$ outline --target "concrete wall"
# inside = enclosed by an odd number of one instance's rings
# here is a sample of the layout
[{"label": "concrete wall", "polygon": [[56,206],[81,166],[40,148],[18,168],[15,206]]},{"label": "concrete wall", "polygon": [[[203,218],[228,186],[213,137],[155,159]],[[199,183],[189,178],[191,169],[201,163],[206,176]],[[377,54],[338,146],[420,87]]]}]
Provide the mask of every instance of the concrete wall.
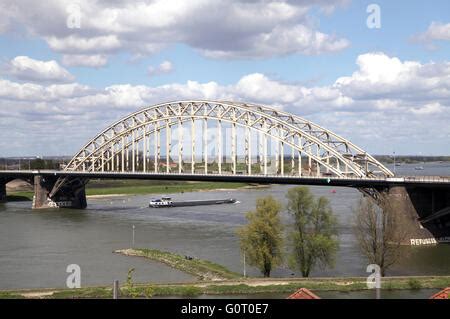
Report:
[{"label": "concrete wall", "polygon": [[0,203],[5,202],[6,202],[6,195],[7,197],[6,188],[6,180],[4,179],[0,179]]},{"label": "concrete wall", "polygon": [[430,231],[437,240],[443,242],[450,242],[450,190],[442,187],[408,187],[407,191],[412,204],[421,222],[421,225]]},{"label": "concrete wall", "polygon": [[389,200],[398,214],[400,214],[402,229],[407,232],[408,236],[405,244],[420,245],[434,244],[440,242],[448,242],[450,239],[450,219],[446,226],[444,220],[448,220],[450,216],[444,216],[431,222],[423,223],[422,220],[436,212],[450,206],[450,193],[444,189],[436,188],[420,188],[416,187],[412,188],[407,188],[403,186],[395,186],[390,188],[388,194]]},{"label": "concrete wall", "polygon": [[63,187],[56,193],[54,197],[50,199],[48,196],[52,190],[58,178],[44,177],[37,174],[34,178],[34,195],[32,208],[35,209],[58,208],[71,208],[82,209],[86,208],[87,204],[84,184],[73,184],[69,183]]}]

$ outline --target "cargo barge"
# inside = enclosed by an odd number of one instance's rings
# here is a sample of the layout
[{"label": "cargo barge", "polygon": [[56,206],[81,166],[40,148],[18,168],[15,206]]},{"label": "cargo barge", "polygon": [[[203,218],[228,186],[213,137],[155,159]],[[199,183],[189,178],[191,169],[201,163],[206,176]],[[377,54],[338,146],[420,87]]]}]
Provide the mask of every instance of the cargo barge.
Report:
[{"label": "cargo barge", "polygon": [[223,199],[201,200],[174,201],[169,197],[163,197],[159,199],[151,199],[149,203],[149,207],[153,208],[168,207],[177,207],[192,206],[211,205],[226,204],[230,204],[237,203],[237,200],[232,198]]}]

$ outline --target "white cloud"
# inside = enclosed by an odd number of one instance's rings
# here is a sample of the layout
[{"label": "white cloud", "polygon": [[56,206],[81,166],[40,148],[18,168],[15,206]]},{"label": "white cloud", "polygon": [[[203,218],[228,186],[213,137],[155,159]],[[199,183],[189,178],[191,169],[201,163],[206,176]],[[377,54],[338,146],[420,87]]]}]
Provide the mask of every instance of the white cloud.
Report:
[{"label": "white cloud", "polygon": [[172,63],[171,62],[166,60],[167,61],[164,61],[159,65],[155,67],[153,66],[149,66],[148,69],[148,73],[150,76],[154,76],[164,74],[170,73],[172,72],[174,68]]},{"label": "white cloud", "polygon": [[61,38],[53,36],[46,38],[46,40],[50,47],[52,49],[59,52],[71,54],[82,53],[96,53],[101,52],[101,53],[114,51],[120,48],[121,44],[116,35],[108,35],[88,38],[71,35],[66,37]]},{"label": "white cloud", "polygon": [[62,58],[62,63],[67,66],[80,66],[93,67],[98,68],[96,67],[101,67],[107,64],[107,59],[106,55],[96,54],[98,55],[73,55],[69,54],[69,55],[64,54]]},{"label": "white cloud", "polygon": [[412,39],[417,42],[424,44],[427,48],[432,49],[436,49],[436,44],[435,46],[434,41],[450,41],[450,23],[432,22],[426,31],[422,33],[415,35]]},{"label": "white cloud", "polygon": [[450,23],[445,24],[433,22],[429,27],[426,33],[427,33],[428,37],[433,40],[450,40]]},{"label": "white cloud", "polygon": [[[230,100],[251,102],[279,107],[312,120],[346,137],[373,153],[391,153],[393,147],[403,148],[405,152],[429,144],[434,153],[448,153],[448,139],[450,132],[450,63],[406,61],[380,53],[366,53],[356,59],[357,68],[353,74],[339,78],[331,85],[311,87],[278,81],[260,73],[247,74],[233,84],[225,85],[214,82],[203,83],[191,81],[154,86],[122,84],[112,85],[103,89],[95,89],[75,83],[50,85],[14,82],[0,79],[0,129],[14,135],[19,144],[26,144],[28,139],[33,139],[32,148],[55,154],[60,153],[59,146],[65,145],[64,153],[70,154],[101,129],[117,119],[142,107],[170,100],[191,99]],[[48,130],[70,140],[68,144],[56,143],[53,150],[47,143],[42,143],[41,137],[48,135]],[[0,140],[0,147],[7,149],[11,139]],[[20,137],[21,130],[34,133]],[[49,140],[55,140],[54,136],[49,136]]]},{"label": "white cloud", "polygon": [[[87,86],[76,83],[44,85],[32,83],[18,83],[7,80],[0,79],[0,99],[24,102],[40,102],[45,101],[47,102],[60,101],[67,98],[77,98],[91,94],[95,91]],[[32,103],[29,108],[33,108]]]},{"label": "white cloud", "polygon": [[337,80],[333,86],[340,90],[344,95],[350,96],[355,99],[370,100],[384,98],[399,98],[410,101],[418,101],[438,99],[442,98],[446,99],[450,98],[450,62],[437,63],[431,62],[426,64],[422,64],[416,61],[401,61],[395,57],[390,57],[382,53],[369,53],[361,55],[357,58],[357,62],[359,69],[350,76],[342,77]]},{"label": "white cloud", "polygon": [[41,61],[33,59],[27,56],[18,56],[6,63],[5,67],[6,73],[20,80],[23,80],[35,82],[70,82],[74,81],[75,77],[53,60],[47,61]]},{"label": "white cloud", "polygon": [[258,0],[223,1],[193,0],[189,1],[167,0],[156,0],[149,2],[140,2],[132,1],[114,2],[81,0],[77,1],[81,10],[81,29],[71,29],[66,27],[66,21],[68,17],[67,8],[73,0],[36,2],[27,0],[4,0],[0,6],[0,10],[7,18],[2,29],[6,29],[6,24],[17,24],[22,26],[32,34],[43,38],[54,51],[74,55],[87,54],[92,55],[113,54],[121,50],[140,55],[151,54],[171,44],[183,43],[213,58],[269,57],[294,53],[305,54],[319,54],[338,51],[350,45],[348,40],[320,32],[310,21],[311,7],[316,6],[330,12],[347,1],[342,0],[324,1],[298,1]]},{"label": "white cloud", "polygon": [[314,55],[326,52],[334,52],[342,50],[349,46],[349,41],[345,39],[339,39],[314,30],[303,25],[296,25],[298,26],[276,27],[268,33],[258,34],[248,40],[253,44],[252,46],[232,48],[226,48],[226,50],[219,50],[210,49],[202,50],[205,55],[214,58],[233,58],[240,57],[244,58],[259,57],[267,57],[295,53],[299,53],[307,55]]},{"label": "white cloud", "polygon": [[412,109],[412,112],[419,115],[424,115],[441,113],[444,109],[438,102],[434,102],[434,103],[425,104],[424,106],[416,109]]},{"label": "white cloud", "polygon": [[294,102],[302,97],[304,89],[293,85],[285,84],[269,79],[265,75],[258,73],[253,73],[245,76],[241,78],[234,88],[237,93],[244,98],[247,98],[259,102],[272,104],[273,103],[278,103],[289,104]]}]

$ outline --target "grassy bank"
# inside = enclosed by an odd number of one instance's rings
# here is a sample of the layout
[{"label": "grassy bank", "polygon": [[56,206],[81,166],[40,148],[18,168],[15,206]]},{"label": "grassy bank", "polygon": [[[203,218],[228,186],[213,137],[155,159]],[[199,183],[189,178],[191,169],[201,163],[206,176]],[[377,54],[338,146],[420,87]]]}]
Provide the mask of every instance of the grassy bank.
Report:
[{"label": "grassy bank", "polygon": [[106,185],[101,187],[97,184],[92,185],[88,184],[86,189],[86,193],[88,196],[93,195],[101,195],[122,194],[129,195],[150,194],[154,194],[177,193],[199,191],[219,189],[235,189],[247,186],[247,184],[241,183],[205,182],[188,182],[168,183],[160,182],[158,183],[153,183],[139,184],[141,183],[116,184]]},{"label": "grassy bank", "polygon": [[114,252],[130,256],[134,256],[147,258],[151,260],[163,263],[173,268],[195,276],[200,280],[223,280],[240,278],[240,275],[229,270],[221,265],[205,260],[195,258],[189,259],[183,256],[169,252],[161,251],[153,249],[125,249],[123,250],[117,250]]},{"label": "grassy bank", "polygon": [[8,202],[27,201],[32,201],[33,197],[33,192],[27,192],[23,191],[25,192],[17,192],[10,194],[12,195],[7,195],[7,200]]},{"label": "grassy bank", "polygon": [[[353,277],[341,278],[316,278],[304,279],[300,278],[278,279],[265,279],[259,278],[231,280],[217,282],[211,281],[205,281],[183,284],[138,284],[133,286],[132,291],[126,286],[121,286],[120,291],[121,297],[178,296],[190,297],[202,295],[256,294],[261,293],[283,293],[287,296],[300,288],[307,288],[320,295],[320,291],[358,291],[367,289],[365,277]],[[0,298],[112,298],[112,287],[104,287],[88,287],[76,289],[51,289],[12,291],[6,291],[0,292]],[[429,288],[439,290],[450,286],[450,276],[420,276],[418,277],[386,277],[382,279],[382,290],[397,290],[404,289],[409,290]]]},{"label": "grassy bank", "polygon": [[[123,281],[119,291],[122,298],[148,298],[154,296],[175,296],[192,297],[202,295],[219,295],[271,293],[290,294],[301,288],[307,288],[315,292],[320,296],[320,291],[360,291],[367,290],[366,277],[293,278],[243,278],[240,274],[234,273],[222,266],[206,260],[196,259],[189,259],[177,254],[151,249],[127,249],[115,251],[128,256],[145,258],[162,263],[179,270],[196,276],[199,281],[189,283],[155,284],[147,283],[139,284]],[[0,291],[0,298],[112,298],[112,286],[104,286],[102,287],[86,287],[78,289],[42,289],[15,291]],[[434,289],[439,290],[450,286],[450,276],[417,276],[413,277],[382,277],[382,290],[403,290]]]}]

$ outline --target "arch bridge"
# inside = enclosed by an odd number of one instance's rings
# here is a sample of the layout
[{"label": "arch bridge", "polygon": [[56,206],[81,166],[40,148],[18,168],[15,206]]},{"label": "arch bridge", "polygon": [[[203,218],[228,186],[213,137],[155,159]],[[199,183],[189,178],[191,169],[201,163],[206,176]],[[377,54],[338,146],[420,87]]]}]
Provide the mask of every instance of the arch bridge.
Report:
[{"label": "arch bridge", "polygon": [[58,207],[86,208],[85,186],[89,178],[205,180],[212,181],[232,181],[347,186],[356,188],[378,201],[386,195],[391,201],[395,201],[407,217],[407,227],[417,229],[439,229],[432,235],[449,233],[450,224],[450,195],[448,191],[450,180],[439,185],[405,180],[395,177],[393,173],[364,150],[337,134],[299,116],[265,106],[240,102],[195,100],[170,102],[150,106],[128,115],[104,129],[81,148],[62,171],[34,173],[30,175],[34,180],[35,192],[33,208]]},{"label": "arch bridge", "polygon": [[[200,101],[178,101],[159,104],[144,108],[125,117],[107,127],[81,148],[63,170],[72,172],[107,173],[115,173],[122,176],[139,173],[157,176],[164,172],[164,178],[183,175],[193,179],[203,176],[208,176],[213,179],[225,176],[267,176],[283,178],[287,176],[300,178],[315,177],[364,178],[392,177],[393,173],[366,152],[348,140],[312,122],[293,114],[265,106],[238,102],[198,100]],[[68,193],[62,189],[69,187],[69,194],[75,188],[83,188],[87,180],[64,177],[57,180],[48,197],[50,201],[60,193]],[[371,188],[360,188],[374,197],[374,193]]]},{"label": "arch bridge", "polygon": [[320,176],[357,177],[393,176],[393,173],[366,152],[346,139],[320,126],[293,114],[263,106],[245,103],[201,101],[180,101],[160,104],[145,108],[123,118],[105,129],[86,144],[73,158],[64,169],[69,171],[98,172],[131,172],[224,174]]}]

